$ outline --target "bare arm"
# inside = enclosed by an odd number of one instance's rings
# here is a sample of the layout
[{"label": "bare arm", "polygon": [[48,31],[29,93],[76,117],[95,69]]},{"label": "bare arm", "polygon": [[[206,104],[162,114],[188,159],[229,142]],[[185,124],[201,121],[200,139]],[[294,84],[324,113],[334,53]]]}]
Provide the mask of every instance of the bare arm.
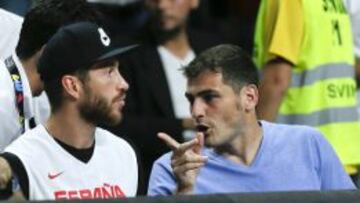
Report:
[{"label": "bare arm", "polygon": [[263,72],[263,77],[260,84],[259,93],[260,97],[259,102],[257,109],[258,115],[260,119],[271,121],[275,120],[279,110],[282,101],[285,95],[287,90],[291,83],[291,79],[292,65],[288,62],[282,59],[278,58],[277,59],[269,62],[265,66]]}]

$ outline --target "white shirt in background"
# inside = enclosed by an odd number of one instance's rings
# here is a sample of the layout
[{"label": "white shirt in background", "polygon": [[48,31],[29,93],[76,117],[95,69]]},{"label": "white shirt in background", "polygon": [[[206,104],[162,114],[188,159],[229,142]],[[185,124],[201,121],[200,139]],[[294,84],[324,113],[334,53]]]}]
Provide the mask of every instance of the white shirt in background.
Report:
[{"label": "white shirt in background", "polygon": [[0,60],[3,60],[11,55],[15,49],[16,46],[19,38],[20,31],[22,26],[23,18],[17,15],[0,8]]},{"label": "white shirt in background", "polygon": [[189,104],[185,96],[187,82],[186,78],[183,74],[182,68],[186,66],[195,58],[195,54],[192,50],[188,52],[184,59],[181,59],[174,55],[163,46],[158,46],[158,50],[164,69],[168,84],[173,105],[176,118],[189,118],[191,117],[190,113]]}]

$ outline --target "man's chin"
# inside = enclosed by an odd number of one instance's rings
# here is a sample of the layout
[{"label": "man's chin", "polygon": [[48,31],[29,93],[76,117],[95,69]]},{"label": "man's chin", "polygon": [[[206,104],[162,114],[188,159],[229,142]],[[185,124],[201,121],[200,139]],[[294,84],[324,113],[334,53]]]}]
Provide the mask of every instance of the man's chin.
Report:
[{"label": "man's chin", "polygon": [[42,89],[40,90],[39,90],[32,92],[32,96],[34,97],[38,97],[39,96],[43,93],[43,89]]},{"label": "man's chin", "polygon": [[96,125],[102,126],[113,127],[121,123],[123,116],[122,118],[122,114],[114,115],[115,114],[111,115],[110,115],[106,117],[102,117],[104,118],[100,120],[99,119]]},{"label": "man's chin", "polygon": [[122,119],[122,115],[118,115],[120,116],[114,116],[110,119],[109,120],[109,121],[107,125],[111,127],[115,126],[121,123]]},{"label": "man's chin", "polygon": [[214,142],[208,138],[205,137],[204,141],[204,145],[207,147],[214,147]]},{"label": "man's chin", "polygon": [[156,29],[155,30],[155,37],[156,37],[158,42],[164,42],[168,40],[173,38],[179,34],[181,30],[181,27],[179,26],[166,25],[162,25],[160,29],[160,27]]},{"label": "man's chin", "polygon": [[160,30],[161,28],[161,32],[168,33],[176,33],[179,29],[181,27],[173,23],[164,23],[163,25],[162,23]]}]

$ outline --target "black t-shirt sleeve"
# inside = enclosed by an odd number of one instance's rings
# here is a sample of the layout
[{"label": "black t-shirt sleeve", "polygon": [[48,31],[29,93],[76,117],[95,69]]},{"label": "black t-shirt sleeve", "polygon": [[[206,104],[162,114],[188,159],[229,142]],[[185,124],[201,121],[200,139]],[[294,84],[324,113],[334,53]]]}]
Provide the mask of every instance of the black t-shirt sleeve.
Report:
[{"label": "black t-shirt sleeve", "polygon": [[[29,199],[29,182],[27,173],[23,164],[19,158],[15,155],[11,153],[7,152],[0,154],[1,157],[5,158],[8,162],[13,172],[17,178],[19,182],[21,190],[22,190],[23,194],[26,199]],[[1,190],[0,199],[6,199],[12,195],[12,182],[10,181],[6,189],[5,190]]]}]

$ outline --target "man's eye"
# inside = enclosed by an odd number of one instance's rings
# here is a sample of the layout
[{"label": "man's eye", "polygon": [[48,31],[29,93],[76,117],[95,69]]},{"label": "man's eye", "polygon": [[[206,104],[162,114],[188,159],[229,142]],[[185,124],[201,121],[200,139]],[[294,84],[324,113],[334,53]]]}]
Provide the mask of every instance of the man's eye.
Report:
[{"label": "man's eye", "polygon": [[204,95],[203,98],[205,102],[211,102],[214,98],[218,97],[215,95]]},{"label": "man's eye", "polygon": [[191,106],[194,102],[194,98],[189,96],[186,96],[187,99]]}]

